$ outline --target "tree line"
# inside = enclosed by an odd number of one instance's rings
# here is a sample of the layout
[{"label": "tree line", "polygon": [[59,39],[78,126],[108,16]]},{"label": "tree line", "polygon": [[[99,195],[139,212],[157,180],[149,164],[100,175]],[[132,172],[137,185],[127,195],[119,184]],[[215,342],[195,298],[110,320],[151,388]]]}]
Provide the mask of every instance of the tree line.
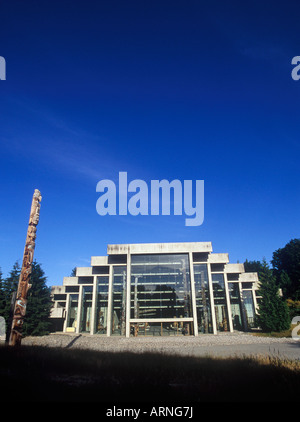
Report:
[{"label": "tree line", "polygon": [[[259,307],[256,319],[256,325],[266,332],[286,330],[290,328],[292,318],[300,314],[300,239],[293,239],[283,247],[274,251],[270,266],[264,258],[260,261],[244,261],[245,272],[257,272],[259,279]],[[28,291],[28,300],[25,319],[22,332],[24,336],[31,336],[48,335],[51,329],[50,314],[52,305],[51,296],[51,288],[46,285],[47,278],[39,263],[34,261],[32,265],[31,282],[32,287]],[[7,324],[10,324],[12,293],[17,291],[21,269],[17,261],[8,276],[4,279],[0,268],[0,316],[4,318]]]}]

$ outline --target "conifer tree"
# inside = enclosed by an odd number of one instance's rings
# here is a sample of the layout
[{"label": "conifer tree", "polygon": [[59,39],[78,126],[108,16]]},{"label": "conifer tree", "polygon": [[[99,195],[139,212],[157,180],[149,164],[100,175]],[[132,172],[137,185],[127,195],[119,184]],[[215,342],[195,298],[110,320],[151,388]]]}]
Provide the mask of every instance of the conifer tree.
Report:
[{"label": "conifer tree", "polygon": [[1,281],[0,306],[0,315],[5,318],[6,322],[8,323],[10,318],[12,297],[13,293],[17,291],[19,280],[21,269],[19,265],[18,260],[13,266],[12,270],[10,271],[9,276]]},{"label": "conifer tree", "polygon": [[265,332],[277,332],[287,330],[290,326],[290,319],[287,305],[279,295],[279,291],[275,276],[274,276],[272,271],[264,259],[262,271],[260,271],[260,279],[259,294],[261,297],[258,313],[256,319],[256,324]]},{"label": "conifer tree", "polygon": [[244,266],[245,272],[257,272],[259,276],[260,271],[264,270],[263,269],[263,265],[261,261],[254,261],[256,260],[250,261],[249,262],[247,258],[244,263]]},{"label": "conifer tree", "polygon": [[51,307],[52,307],[51,296],[50,297],[51,289],[46,284],[47,279],[44,272],[39,264],[35,260],[32,264],[32,271],[30,281],[31,287],[28,292],[27,301],[28,299],[22,334],[25,336],[37,336],[49,334],[50,324],[49,320]]},{"label": "conifer tree", "polygon": [[283,280],[285,284],[282,286],[283,290],[284,297],[296,300],[300,300],[300,238],[290,240],[283,248],[280,248],[273,253],[273,258],[271,262],[273,266],[277,281],[279,285],[282,281],[281,276],[282,272],[285,271],[289,277],[289,281],[287,284],[287,279]]},{"label": "conifer tree", "polygon": [[[288,297],[288,293],[291,287],[292,283],[290,278],[285,270],[284,270],[280,273],[279,278],[279,286],[282,288],[283,296],[287,298]],[[278,277],[277,279],[277,284],[278,282]]]}]

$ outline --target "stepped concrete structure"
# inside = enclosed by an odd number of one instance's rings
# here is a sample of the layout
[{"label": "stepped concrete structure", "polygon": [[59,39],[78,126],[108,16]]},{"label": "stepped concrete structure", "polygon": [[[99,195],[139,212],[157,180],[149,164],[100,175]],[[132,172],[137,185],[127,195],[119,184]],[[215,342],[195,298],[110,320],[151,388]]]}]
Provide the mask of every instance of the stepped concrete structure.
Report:
[{"label": "stepped concrete structure", "polygon": [[58,331],[110,336],[172,336],[188,335],[199,336],[204,333],[217,334],[221,332],[247,331],[254,327],[254,318],[259,300],[258,293],[258,274],[245,272],[243,264],[231,264],[227,253],[213,253],[211,242],[192,242],[188,243],[165,243],[119,244],[107,245],[107,256],[92,256],[90,267],[76,267],[76,277],[64,277],[62,286],[52,287],[53,307],[51,317],[53,324],[53,331]]}]

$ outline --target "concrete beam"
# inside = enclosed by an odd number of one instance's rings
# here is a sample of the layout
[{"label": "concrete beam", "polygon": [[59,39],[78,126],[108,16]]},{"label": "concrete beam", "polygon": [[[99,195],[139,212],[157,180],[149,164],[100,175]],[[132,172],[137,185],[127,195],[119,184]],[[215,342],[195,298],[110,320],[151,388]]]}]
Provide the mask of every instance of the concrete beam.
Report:
[{"label": "concrete beam", "polygon": [[121,254],[125,254],[129,253],[134,254],[144,254],[151,253],[155,254],[164,253],[176,253],[199,252],[212,252],[212,246],[211,242],[190,242],[188,243],[153,243],[131,244],[122,244],[108,245],[107,250],[108,255]]}]

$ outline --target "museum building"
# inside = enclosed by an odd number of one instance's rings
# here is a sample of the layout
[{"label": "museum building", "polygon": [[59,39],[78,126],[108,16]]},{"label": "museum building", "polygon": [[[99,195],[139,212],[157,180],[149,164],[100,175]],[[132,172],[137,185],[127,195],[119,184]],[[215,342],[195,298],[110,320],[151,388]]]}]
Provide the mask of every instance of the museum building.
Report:
[{"label": "museum building", "polygon": [[127,244],[107,245],[107,256],[91,256],[91,267],[77,267],[75,277],[64,277],[62,286],[52,286],[53,306],[51,316],[54,331],[95,334],[110,336],[148,336],[191,335],[196,336],[206,333],[216,334],[220,332],[247,331],[254,327],[254,317],[258,302],[258,273],[245,272],[243,264],[230,264],[227,253],[213,253],[211,242],[194,242],[190,243]]}]

